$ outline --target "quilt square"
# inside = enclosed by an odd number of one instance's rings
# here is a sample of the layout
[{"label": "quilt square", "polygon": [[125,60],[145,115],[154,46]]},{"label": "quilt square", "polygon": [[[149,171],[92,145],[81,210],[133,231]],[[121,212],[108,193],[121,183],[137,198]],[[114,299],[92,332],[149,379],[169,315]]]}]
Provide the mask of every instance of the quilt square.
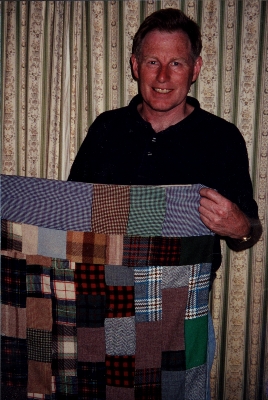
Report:
[{"label": "quilt square", "polygon": [[27,297],[43,298],[47,298],[47,299],[51,298],[50,275],[50,268],[39,265],[27,265],[26,282]]},{"label": "quilt square", "polygon": [[[141,322],[136,325],[136,343],[135,366],[136,369],[141,370],[161,367],[162,351],[162,341],[163,337],[162,330],[162,321],[156,321],[154,322]],[[164,329],[165,332],[165,326]]]},{"label": "quilt square", "polygon": [[23,399],[27,399],[27,386],[23,387],[7,386],[3,386],[2,384],[1,391],[1,397],[3,400],[6,399],[19,400]]},{"label": "quilt square", "polygon": [[180,263],[176,265],[190,265],[202,263],[211,263],[213,258],[213,250],[215,238],[216,237],[209,235],[205,236],[201,236],[183,237],[181,239],[181,252]]},{"label": "quilt square", "polygon": [[28,381],[28,392],[37,394],[37,393],[45,395],[51,395],[51,385],[52,377],[51,364],[47,363],[30,360],[28,360],[28,372],[29,376]]},{"label": "quilt square", "polygon": [[113,265],[122,265],[123,259],[123,235],[107,235],[106,240],[107,247],[106,248],[106,264]]},{"label": "quilt square", "polygon": [[114,386],[129,387],[129,388],[134,387],[135,363],[135,356],[118,356],[106,355],[106,363],[105,361],[106,369],[106,384],[110,386]]},{"label": "quilt square", "polygon": [[123,243],[123,265],[131,267],[140,266],[144,266],[148,265],[149,253],[150,248],[149,246],[150,238],[145,237],[131,236],[125,236]]},{"label": "quilt square", "polygon": [[71,261],[79,263],[100,264],[105,264],[106,256],[106,235],[97,233],[87,232],[68,231],[67,234],[67,251],[66,249],[67,257],[65,257]]},{"label": "quilt square", "polygon": [[188,299],[185,317],[187,319],[191,319],[207,315],[208,313],[209,288],[210,282],[211,264],[207,263],[202,264],[196,264],[191,267],[191,273],[189,281]]},{"label": "quilt square", "polygon": [[92,218],[92,231],[94,232],[110,234],[124,234],[126,231],[130,205],[130,187],[107,185],[99,185],[95,184],[93,187]]},{"label": "quilt square", "polygon": [[48,331],[52,331],[52,304],[51,299],[39,298],[28,297],[26,300],[27,327],[28,328],[39,329]]},{"label": "quilt square", "polygon": [[52,332],[38,329],[27,328],[27,341],[28,355],[28,359],[45,363],[50,363],[52,355]]},{"label": "quilt square", "polygon": [[135,396],[134,388],[117,387],[113,386],[106,386],[106,400],[122,399],[125,400],[134,400],[136,399]]},{"label": "quilt square", "polygon": [[51,266],[52,261],[51,257],[47,257],[39,255],[27,255],[26,258],[26,262],[27,266],[32,265],[38,265],[45,266],[50,268]]},{"label": "quilt square", "polygon": [[174,237],[152,237],[151,240],[150,252],[149,265],[168,266],[176,266],[180,265],[181,243],[181,239]]},{"label": "quilt square", "polygon": [[72,269],[71,266],[71,264],[69,260],[65,259],[56,258],[52,258],[51,263],[51,267],[57,269]]},{"label": "quilt square", "polygon": [[134,286],[106,286],[106,318],[110,318],[129,317],[134,315]]},{"label": "quilt square", "polygon": [[56,376],[55,379],[57,397],[55,398],[60,399],[77,400],[78,390],[78,383],[77,376]]},{"label": "quilt square", "polygon": [[112,265],[105,265],[105,281],[106,285],[111,286],[134,286],[134,277],[133,268],[130,268],[126,266]]},{"label": "quilt square", "polygon": [[23,224],[22,225],[22,252],[28,255],[34,255],[38,254],[38,226]]},{"label": "quilt square", "polygon": [[[198,367],[192,368],[186,371],[185,382],[185,391],[189,397],[191,399],[195,400],[199,400],[206,397],[206,383],[207,369],[207,365],[205,364]],[[193,382],[195,383],[193,386]]]},{"label": "quilt square", "polygon": [[162,354],[162,365],[161,367],[162,371],[185,371],[186,369],[186,358],[184,349],[179,351],[164,351]]},{"label": "quilt square", "polygon": [[102,400],[106,400],[106,369],[105,362],[78,362],[77,379],[78,377],[78,394],[79,400],[97,399]]},{"label": "quilt square", "polygon": [[1,246],[2,250],[14,250],[20,252],[22,252],[22,231],[21,224],[11,222],[2,218],[1,223]]},{"label": "quilt square", "polygon": [[166,209],[165,220],[163,224],[163,236],[185,237],[206,235],[211,234],[210,230],[204,225],[200,218],[198,210],[200,199],[199,190],[205,186],[198,184],[193,185],[179,186],[173,186],[166,187],[166,201],[167,207]]},{"label": "quilt square", "polygon": [[207,359],[207,353],[208,331],[208,315],[192,319],[185,319],[185,344],[186,362],[186,366],[187,370],[197,367],[206,363]]},{"label": "quilt square", "polygon": [[159,187],[147,187],[149,186],[138,187],[132,186],[130,194],[130,212],[127,230],[127,235],[150,236],[160,236],[162,233],[162,225],[164,220],[166,208],[165,201],[165,188]]},{"label": "quilt square", "polygon": [[52,337],[52,374],[55,376],[63,375],[68,376],[75,376],[77,373],[77,331],[75,326],[71,326],[60,324],[53,324]]},{"label": "quilt square", "polygon": [[77,327],[89,327],[96,328],[104,326],[105,312],[105,296],[99,295],[83,295],[79,294],[77,297],[77,310],[76,308],[77,316]]},{"label": "quilt square", "polygon": [[135,374],[135,399],[143,400],[152,399],[157,400],[161,400],[161,368],[145,368],[143,369],[136,369]]},{"label": "quilt square", "polygon": [[26,339],[26,309],[24,308],[15,307],[3,304],[1,306],[1,335],[6,336],[17,338]]},{"label": "quilt square", "polygon": [[191,265],[187,265],[189,266],[163,266],[162,288],[162,289],[167,288],[169,288],[188,287],[190,277],[191,269]]},{"label": "quilt square", "polygon": [[19,307],[26,308],[26,260],[13,259],[8,257],[2,256],[1,259],[1,286],[2,304],[10,305],[15,307]]},{"label": "quilt square", "polygon": [[135,355],[136,344],[135,327],[135,317],[131,317],[127,318],[109,318],[105,319],[105,333],[106,353],[109,355]]},{"label": "quilt square", "polygon": [[[162,400],[171,400],[184,399],[189,398],[187,399],[192,399],[192,397],[188,397],[189,391],[185,391],[186,371],[162,371],[161,377],[162,395]],[[195,387],[195,391],[199,394],[198,395],[199,400],[207,398],[200,394],[198,388],[196,391],[195,381],[191,382],[192,387]]]},{"label": "quilt square", "polygon": [[145,322],[158,321],[162,319],[162,295],[161,291],[162,271],[162,267],[141,267],[137,268],[134,268],[134,277],[135,309],[136,322]]},{"label": "quilt square", "polygon": [[74,276],[74,272],[73,270],[52,268],[51,271],[51,288],[52,296],[60,300],[75,301],[76,297],[75,290]]},{"label": "quilt square", "polygon": [[165,334],[163,334],[162,341],[162,347],[164,351],[176,351],[185,349],[184,334],[184,327],[185,311],[187,303],[188,295],[188,286],[184,287],[178,288],[170,288],[162,290],[163,324]]},{"label": "quilt square", "polygon": [[75,278],[76,294],[104,295],[105,295],[105,280],[104,265],[82,264],[76,262],[75,274]]},{"label": "quilt square", "polygon": [[103,327],[99,328],[81,328],[81,327],[77,329],[78,358],[78,361],[89,362],[105,362],[106,347],[105,344],[105,331]]},{"label": "quilt square", "polygon": [[71,325],[75,325],[76,323],[76,305],[75,301],[65,300],[59,300],[56,298],[52,298],[52,310],[53,322]]},{"label": "quilt square", "polygon": [[1,382],[3,386],[25,387],[27,384],[28,375],[27,356],[27,344],[26,339],[13,338],[2,336],[1,339]]},{"label": "quilt square", "polygon": [[66,231],[46,228],[39,226],[38,229],[38,254],[43,256],[50,257],[65,259],[66,257]]}]

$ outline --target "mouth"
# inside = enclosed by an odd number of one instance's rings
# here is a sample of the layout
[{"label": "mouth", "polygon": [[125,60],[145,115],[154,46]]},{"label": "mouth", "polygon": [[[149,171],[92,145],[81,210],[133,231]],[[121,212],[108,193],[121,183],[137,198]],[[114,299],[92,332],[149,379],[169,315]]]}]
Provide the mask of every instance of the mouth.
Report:
[{"label": "mouth", "polygon": [[165,94],[172,92],[171,91],[173,90],[171,89],[154,88],[152,89],[158,93]]}]

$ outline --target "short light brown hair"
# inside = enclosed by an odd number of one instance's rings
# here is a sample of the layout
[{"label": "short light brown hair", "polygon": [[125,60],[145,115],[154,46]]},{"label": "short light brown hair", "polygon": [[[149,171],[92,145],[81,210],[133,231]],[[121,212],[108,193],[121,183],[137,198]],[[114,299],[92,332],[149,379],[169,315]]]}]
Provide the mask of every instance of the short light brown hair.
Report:
[{"label": "short light brown hair", "polygon": [[202,49],[202,45],[201,34],[198,24],[188,17],[180,10],[171,8],[162,9],[155,12],[150,15],[143,21],[135,35],[133,41],[132,52],[138,60],[141,52],[142,43],[145,36],[150,32],[156,30],[166,32],[184,31],[188,35],[191,45],[192,52],[192,56],[194,60],[199,56]]}]

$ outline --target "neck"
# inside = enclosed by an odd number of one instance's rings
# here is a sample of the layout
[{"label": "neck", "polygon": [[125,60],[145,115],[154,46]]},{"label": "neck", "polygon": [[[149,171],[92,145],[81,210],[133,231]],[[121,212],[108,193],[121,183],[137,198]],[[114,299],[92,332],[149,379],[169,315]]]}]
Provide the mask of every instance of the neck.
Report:
[{"label": "neck", "polygon": [[190,114],[191,114],[194,109],[194,107],[186,103],[180,110],[176,110],[175,112],[172,110],[165,112],[156,111],[148,108],[142,103],[138,105],[137,109],[141,116],[145,121],[150,123],[155,132],[159,132],[164,130],[171,126],[176,124],[186,118]]}]

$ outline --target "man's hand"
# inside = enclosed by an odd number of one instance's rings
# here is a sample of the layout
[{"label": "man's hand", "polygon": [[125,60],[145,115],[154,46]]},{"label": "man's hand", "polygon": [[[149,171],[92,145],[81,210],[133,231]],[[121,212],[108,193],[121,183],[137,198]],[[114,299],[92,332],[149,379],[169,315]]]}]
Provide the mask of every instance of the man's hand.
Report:
[{"label": "man's hand", "polygon": [[245,236],[249,235],[251,227],[250,222],[244,213],[239,209],[237,205],[233,203],[212,189],[202,188],[200,192],[201,197],[199,211],[202,222],[213,232],[221,236],[226,236],[235,239],[241,239]]}]

